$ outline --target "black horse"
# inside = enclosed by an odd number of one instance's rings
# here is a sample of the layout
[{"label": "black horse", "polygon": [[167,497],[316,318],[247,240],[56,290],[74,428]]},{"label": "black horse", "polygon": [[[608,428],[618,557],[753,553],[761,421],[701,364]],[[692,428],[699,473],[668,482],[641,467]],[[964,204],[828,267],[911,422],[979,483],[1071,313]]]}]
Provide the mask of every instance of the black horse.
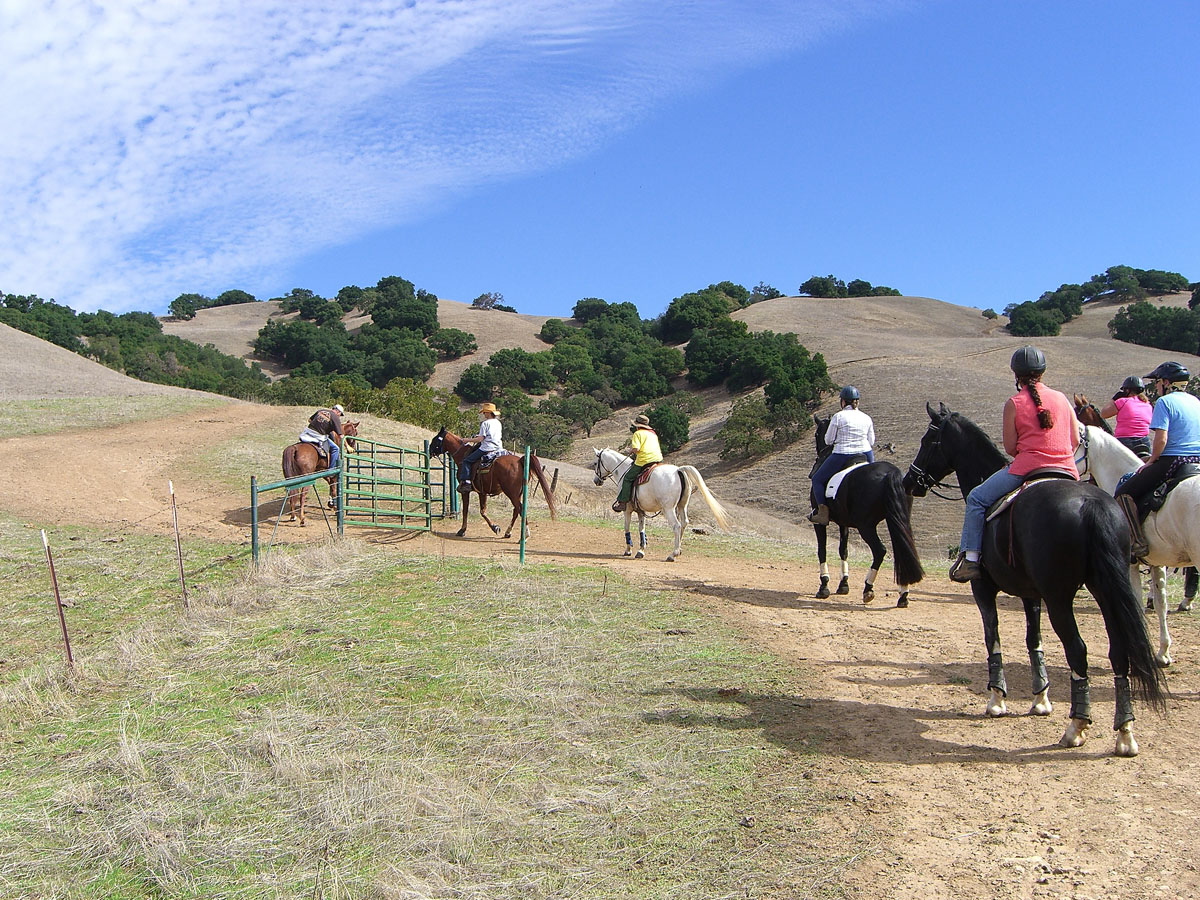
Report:
[{"label": "black horse", "polygon": [[[873,584],[887,551],[877,532],[878,522],[886,520],[893,547],[895,580],[902,590],[896,606],[907,607],[909,587],[921,581],[924,575],[911,530],[909,515],[911,501],[904,489],[900,470],[889,462],[876,462],[854,469],[845,476],[836,498],[827,501],[831,520],[840,528],[839,557],[842,563],[842,578],[837,589],[838,594],[849,593],[847,549],[850,528],[856,529],[873,553],[872,567],[866,577],[862,600],[867,604],[874,600]],[[827,560],[827,525],[814,525],[818,542],[818,558],[821,565],[821,584],[816,596],[823,599],[830,596]],[[809,477],[832,450],[823,440],[830,420],[818,417],[816,432],[817,459]]]},{"label": "black horse", "polygon": [[[1067,479],[1048,479],[1023,490],[1006,511],[986,525],[983,542],[983,576],[970,582],[982,618],[989,666],[989,715],[1003,715],[1006,686],[999,640],[996,596],[1000,590],[1023,599],[1026,618],[1026,638],[1037,701],[1030,713],[1048,715],[1052,709],[1047,696],[1049,684],[1041,646],[1040,613],[1043,602],[1072,672],[1070,721],[1061,741],[1064,746],[1081,746],[1091,721],[1086,647],[1077,626],[1072,604],[1079,587],[1085,584],[1098,603],[1109,638],[1109,658],[1114,672],[1116,755],[1133,756],[1139,752],[1132,731],[1133,713],[1130,677],[1139,689],[1140,698],[1160,710],[1165,707],[1166,689],[1129,576],[1130,533],[1124,515],[1114,499],[1096,486]],[[978,425],[940,404],[938,412],[926,404],[931,422],[903,484],[914,496],[921,496],[956,470],[963,497],[1008,461]]]}]

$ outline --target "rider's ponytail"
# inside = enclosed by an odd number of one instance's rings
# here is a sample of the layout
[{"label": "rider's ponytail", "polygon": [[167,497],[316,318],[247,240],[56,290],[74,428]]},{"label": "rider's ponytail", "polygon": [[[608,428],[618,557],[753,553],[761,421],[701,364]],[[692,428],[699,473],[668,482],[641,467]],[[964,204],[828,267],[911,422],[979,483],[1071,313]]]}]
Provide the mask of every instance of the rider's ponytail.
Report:
[{"label": "rider's ponytail", "polygon": [[1031,398],[1034,402],[1037,409],[1038,420],[1040,427],[1044,430],[1049,429],[1054,425],[1054,420],[1050,411],[1044,407],[1037,388],[1037,383],[1040,378],[1040,375],[1026,376],[1019,379],[1028,388]]}]

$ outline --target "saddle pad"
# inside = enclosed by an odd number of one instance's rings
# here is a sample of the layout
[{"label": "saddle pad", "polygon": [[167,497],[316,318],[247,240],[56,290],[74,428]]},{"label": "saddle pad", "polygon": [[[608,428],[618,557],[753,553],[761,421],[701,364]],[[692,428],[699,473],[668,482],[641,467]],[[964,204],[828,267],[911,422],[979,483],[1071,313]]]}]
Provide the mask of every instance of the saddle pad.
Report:
[{"label": "saddle pad", "polygon": [[475,464],[474,472],[476,476],[484,473],[490,470],[496,460],[504,456],[515,455],[519,455],[503,449],[488,454]]},{"label": "saddle pad", "polygon": [[307,428],[299,434],[299,441],[302,442],[317,445],[323,445],[326,440],[326,436],[321,434],[310,428]]},{"label": "saddle pad", "polygon": [[864,461],[860,463],[856,463],[836,473],[829,481],[826,491],[826,498],[831,499],[836,498],[837,492],[843,480],[848,474],[861,467],[870,464]]},{"label": "saddle pad", "polygon": [[653,472],[654,468],[660,464],[659,462],[654,462],[647,465],[645,469],[642,470],[635,482],[635,487],[644,484],[649,478]]},{"label": "saddle pad", "polygon": [[1018,488],[1002,497],[991,506],[987,512],[986,521],[991,521],[1001,515],[1016,499],[1026,489],[1041,482],[1061,480],[1062,476],[1052,475],[1053,476],[1033,478],[1024,482]]}]

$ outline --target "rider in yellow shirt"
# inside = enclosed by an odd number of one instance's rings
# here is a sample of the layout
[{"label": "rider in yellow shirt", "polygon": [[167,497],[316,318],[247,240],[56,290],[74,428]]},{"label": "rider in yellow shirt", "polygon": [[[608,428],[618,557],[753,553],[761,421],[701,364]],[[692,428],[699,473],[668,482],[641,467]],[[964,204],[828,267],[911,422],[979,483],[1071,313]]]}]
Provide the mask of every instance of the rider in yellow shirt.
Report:
[{"label": "rider in yellow shirt", "polygon": [[638,415],[630,424],[631,437],[629,443],[635,454],[633,463],[624,476],[617,499],[612,507],[615,512],[623,512],[631,498],[632,488],[637,478],[645,468],[653,463],[661,462],[663,457],[657,433],[651,428],[648,416]]}]

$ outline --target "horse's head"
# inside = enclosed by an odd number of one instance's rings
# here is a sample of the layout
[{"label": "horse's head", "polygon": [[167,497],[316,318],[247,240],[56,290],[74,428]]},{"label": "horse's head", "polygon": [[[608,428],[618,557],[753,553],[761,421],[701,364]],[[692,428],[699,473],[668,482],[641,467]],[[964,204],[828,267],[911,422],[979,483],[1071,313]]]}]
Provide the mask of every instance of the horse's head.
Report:
[{"label": "horse's head", "polygon": [[429,453],[431,457],[439,456],[444,452],[445,446],[445,437],[448,430],[443,426],[430,442],[429,447]]},{"label": "horse's head", "polygon": [[903,485],[906,492],[917,497],[924,497],[928,490],[939,483],[954,470],[954,465],[947,455],[943,446],[944,430],[952,425],[951,412],[943,403],[939,402],[939,408],[935,411],[928,402],[926,407],[930,420],[930,424],[921,440],[918,452],[903,480]]},{"label": "horse's head", "polygon": [[[621,461],[624,457],[607,448],[603,450],[593,448],[595,456],[593,467],[594,484],[600,486],[609,478],[614,476],[618,470]],[[606,456],[611,457],[616,456],[616,460],[606,460]]]},{"label": "horse's head", "polygon": [[810,470],[809,477],[811,479],[822,462],[832,451],[832,447],[825,442],[825,437],[831,417],[814,416],[815,430],[816,457]]},{"label": "horse's head", "polygon": [[356,442],[354,439],[358,434],[358,427],[361,422],[347,422],[343,424],[343,440],[352,452],[356,452]]},{"label": "horse's head", "polygon": [[1090,402],[1084,394],[1073,394],[1073,400],[1076,416],[1082,424],[1098,427],[1111,435],[1112,429],[1108,421],[1101,416],[1100,412],[1094,404]]}]

